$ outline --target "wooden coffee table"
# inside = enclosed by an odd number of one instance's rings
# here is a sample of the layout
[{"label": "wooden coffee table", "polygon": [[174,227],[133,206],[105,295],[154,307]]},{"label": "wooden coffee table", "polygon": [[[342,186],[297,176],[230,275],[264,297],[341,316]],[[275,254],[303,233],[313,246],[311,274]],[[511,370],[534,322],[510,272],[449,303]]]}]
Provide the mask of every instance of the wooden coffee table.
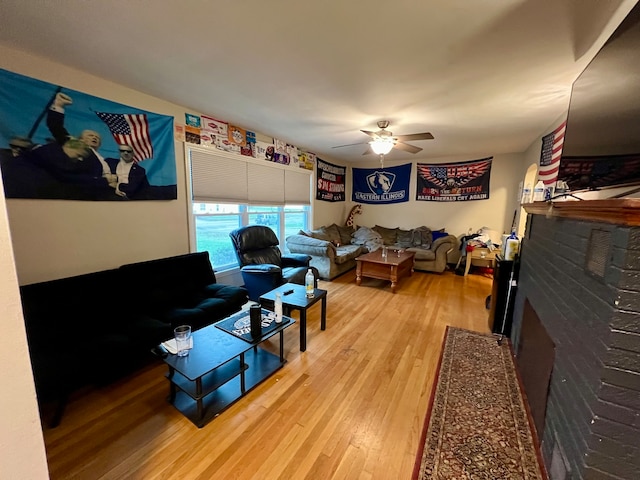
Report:
[{"label": "wooden coffee table", "polygon": [[387,258],[382,258],[382,249],[357,257],[356,281],[357,285],[361,285],[362,277],[367,277],[391,281],[391,291],[395,294],[397,284],[400,279],[413,273],[414,259],[414,252],[392,250],[388,250]]}]

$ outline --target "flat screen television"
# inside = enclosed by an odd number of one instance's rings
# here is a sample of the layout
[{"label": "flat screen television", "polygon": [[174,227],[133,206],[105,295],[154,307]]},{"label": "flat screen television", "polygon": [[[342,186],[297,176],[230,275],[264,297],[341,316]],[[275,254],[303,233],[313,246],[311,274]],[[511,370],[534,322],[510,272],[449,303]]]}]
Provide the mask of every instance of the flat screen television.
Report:
[{"label": "flat screen television", "polygon": [[595,190],[609,187],[640,184],[640,3],[634,7],[583,72],[573,84],[563,148],[557,180],[566,181],[572,191],[581,190]]}]

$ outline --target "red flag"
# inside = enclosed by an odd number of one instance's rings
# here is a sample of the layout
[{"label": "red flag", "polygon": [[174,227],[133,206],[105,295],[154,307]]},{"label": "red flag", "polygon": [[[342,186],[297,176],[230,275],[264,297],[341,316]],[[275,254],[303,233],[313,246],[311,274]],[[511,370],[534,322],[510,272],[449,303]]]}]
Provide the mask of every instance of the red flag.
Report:
[{"label": "red flag", "polygon": [[538,175],[538,179],[543,181],[544,185],[551,185],[555,186],[557,180],[566,128],[566,121],[564,121],[552,132],[546,135],[542,139],[542,147]]}]

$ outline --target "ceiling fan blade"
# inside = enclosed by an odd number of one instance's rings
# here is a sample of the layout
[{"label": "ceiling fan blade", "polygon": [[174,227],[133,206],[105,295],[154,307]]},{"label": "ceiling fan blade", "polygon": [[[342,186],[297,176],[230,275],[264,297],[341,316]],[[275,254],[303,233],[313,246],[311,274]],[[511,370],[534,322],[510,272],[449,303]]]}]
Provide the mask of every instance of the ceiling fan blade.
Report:
[{"label": "ceiling fan blade", "polygon": [[399,141],[410,141],[427,140],[434,139],[433,135],[432,134],[428,132],[423,132],[425,133],[418,133],[414,134],[402,135],[395,136],[395,138]]},{"label": "ceiling fan blade", "polygon": [[360,131],[363,133],[364,133],[369,136],[373,138],[377,138],[379,136],[378,133],[379,132],[374,132],[363,130]]},{"label": "ceiling fan blade", "polygon": [[362,155],[366,155],[373,154],[375,153],[371,147],[370,144],[368,147]]},{"label": "ceiling fan blade", "polygon": [[400,142],[396,142],[394,146],[394,148],[395,148],[411,153],[415,154],[423,150],[422,148],[407,144]]},{"label": "ceiling fan blade", "polygon": [[367,144],[369,142],[358,142],[360,143],[355,143],[342,145],[330,147],[333,148],[339,148],[351,146]]}]

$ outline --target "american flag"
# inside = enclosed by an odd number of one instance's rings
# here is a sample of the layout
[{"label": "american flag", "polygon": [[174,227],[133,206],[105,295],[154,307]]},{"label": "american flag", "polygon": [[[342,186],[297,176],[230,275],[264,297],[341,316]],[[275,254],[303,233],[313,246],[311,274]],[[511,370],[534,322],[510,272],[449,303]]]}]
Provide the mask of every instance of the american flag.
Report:
[{"label": "american flag", "polygon": [[153,149],[149,132],[149,127],[146,114],[116,114],[112,113],[96,112],[99,118],[106,123],[114,138],[119,145],[130,145],[134,151],[133,161],[137,162],[153,157]]},{"label": "american flag", "polygon": [[542,145],[539,170],[538,173],[538,179],[543,181],[544,185],[555,185],[558,175],[562,150],[566,128],[566,119],[552,132],[542,137]]}]

